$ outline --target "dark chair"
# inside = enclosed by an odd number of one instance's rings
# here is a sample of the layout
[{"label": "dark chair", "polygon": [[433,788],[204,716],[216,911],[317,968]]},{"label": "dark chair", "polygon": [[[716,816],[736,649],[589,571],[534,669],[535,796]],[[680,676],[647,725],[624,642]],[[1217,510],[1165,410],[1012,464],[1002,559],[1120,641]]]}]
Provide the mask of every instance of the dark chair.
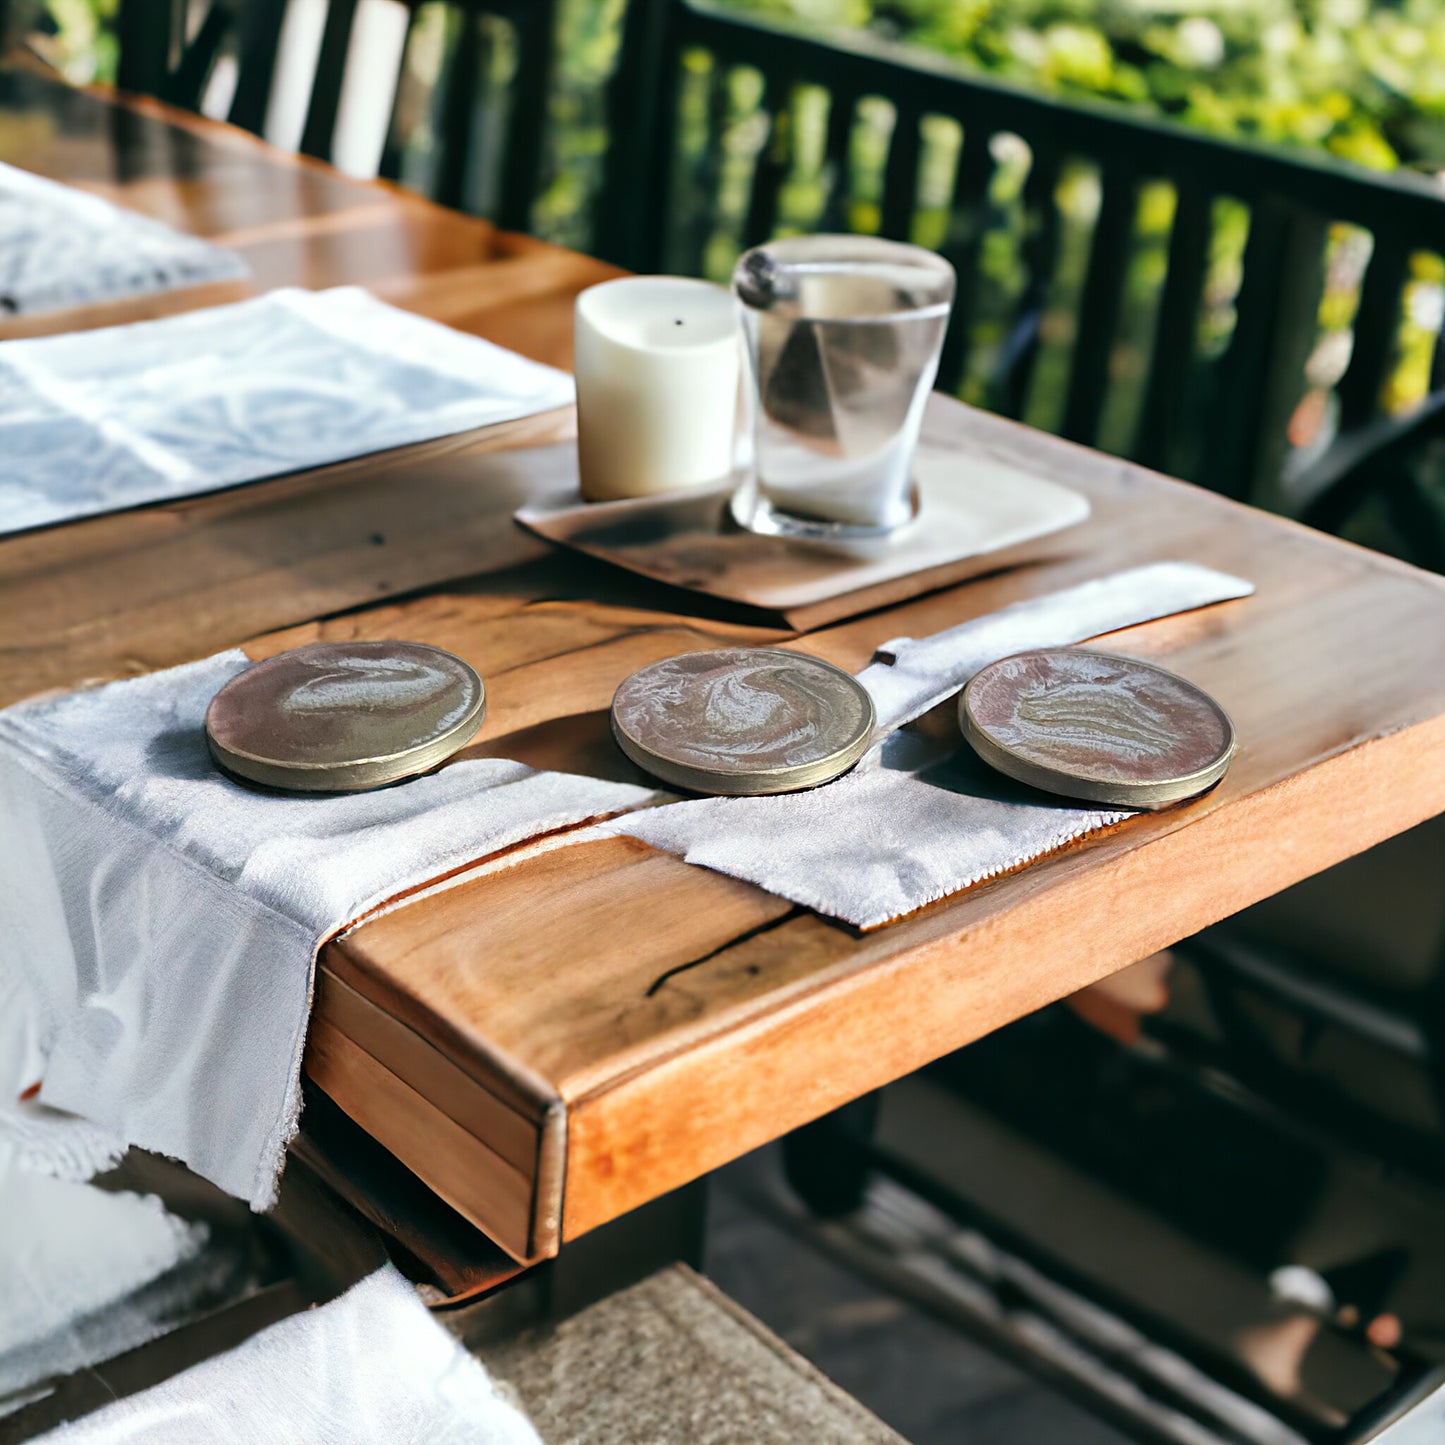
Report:
[{"label": "dark chair", "polygon": [[[457,206],[478,193],[474,171],[495,156],[501,159],[489,213],[505,228],[526,230],[539,184],[553,53],[555,0],[448,0],[447,8],[457,19],[431,107],[436,149],[424,189],[440,203]],[[187,109],[198,110],[219,58],[227,52],[235,58],[237,81],[226,119],[256,134],[262,133],[274,79],[287,0],[212,0],[198,26],[187,23],[192,9],[184,0],[121,0],[117,24],[120,47],[118,83],[123,90],[155,96]],[[357,0],[327,0],[326,18],[300,145],[302,153],[330,161]],[[498,118],[484,105],[486,47],[482,26],[486,18],[505,22],[515,33],[516,64],[510,81],[504,139],[484,132]],[[402,148],[395,105],[381,169],[392,180],[401,176]],[[410,27],[402,59],[403,67],[423,0],[408,0]]]},{"label": "dark chair", "polygon": [[[1395,363],[1403,294],[1414,252],[1445,250],[1445,194],[1433,181],[1412,173],[1379,175],[1303,151],[1233,144],[1116,106],[1063,102],[970,75],[938,56],[845,34],[822,37],[694,0],[632,0],[612,120],[613,145],[597,250],[631,269],[701,273],[709,231],[697,205],[714,205],[725,172],[750,169],[747,203],[730,238],[738,247],[769,239],[797,166],[821,149],[826,200],[810,223],[816,229],[848,229],[850,221],[895,239],[917,238],[939,207],[936,178],[921,187],[927,121],[942,116],[964,130],[939,247],[960,275],[956,306],[938,383],[950,391],[982,370],[986,383],[972,395],[994,410],[1022,413],[1047,355],[1057,415],[1040,423],[1086,445],[1099,445],[1227,494],[1288,508],[1274,491],[1288,447],[1286,425],[1304,391],[1303,366],[1317,339],[1317,320],[1331,233],[1343,222],[1373,237],[1351,355],[1335,389],[1342,442],[1380,415],[1380,395]],[[1146,183],[1166,182],[1176,198],[1167,242],[1167,278],[1145,308],[1148,336],[1135,336],[1133,364],[1143,375],[1114,376],[1130,269],[1143,244],[1137,209]],[[1223,355],[1208,355],[1199,342],[1222,203],[1249,212],[1241,282]],[[1080,238],[1070,236],[1059,206],[1059,180],[1082,165],[1098,177],[1100,203],[1087,238],[1075,316],[1057,314],[1052,298],[1069,266],[1080,270]],[[860,101],[884,97],[895,118],[879,176],[861,181],[857,152]],[[1021,275],[1004,298],[993,294],[983,265],[1006,220],[1016,240]],[[999,136],[1020,137],[1028,145],[1028,170],[1018,195],[1001,199]],[[827,91],[827,118],[821,140],[803,123],[799,87]],[[739,117],[735,90],[738,73],[751,73],[759,98],[751,116]],[[1133,418],[1116,407],[1121,385],[1138,391]],[[1045,335],[1051,323],[1073,328],[1072,346]]]},{"label": "dark chair", "polygon": [[1301,520],[1317,529],[1363,541],[1425,569],[1445,573],[1445,392],[1436,392],[1408,416],[1376,418],[1334,449],[1303,475],[1297,510]]}]

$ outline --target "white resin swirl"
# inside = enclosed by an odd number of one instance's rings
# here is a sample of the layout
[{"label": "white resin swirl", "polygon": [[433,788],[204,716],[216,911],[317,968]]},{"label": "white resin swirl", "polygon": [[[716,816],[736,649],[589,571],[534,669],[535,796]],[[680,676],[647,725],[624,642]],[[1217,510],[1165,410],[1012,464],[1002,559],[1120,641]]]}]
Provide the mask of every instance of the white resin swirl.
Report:
[{"label": "white resin swirl", "polygon": [[1186,680],[1136,660],[1079,650],[1049,650],[1003,659],[979,675],[970,687],[967,704],[975,723],[994,743],[1014,755],[1063,774],[1145,784],[1190,777],[1216,765],[1230,750],[1233,729],[1218,706]]},{"label": "white resin swirl", "polygon": [[872,711],[867,695],[850,676],[816,659],[775,649],[724,649],[669,658],[641,669],[621,684],[613,703],[614,724],[630,741],[649,754],[708,772],[751,773],[794,768],[824,761],[856,747],[871,731]]}]

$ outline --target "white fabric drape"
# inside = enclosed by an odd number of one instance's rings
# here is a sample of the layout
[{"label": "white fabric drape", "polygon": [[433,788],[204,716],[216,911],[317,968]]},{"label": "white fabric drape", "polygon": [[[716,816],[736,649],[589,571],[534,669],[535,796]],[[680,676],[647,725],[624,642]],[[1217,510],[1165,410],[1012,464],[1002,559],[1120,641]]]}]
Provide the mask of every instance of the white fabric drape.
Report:
[{"label": "white fabric drape", "polygon": [[29,1056],[42,1064],[42,1102],[97,1123],[124,1142],[173,1156],[259,1210],[269,1207],[299,1106],[299,1075],[316,949],[327,936],[387,899],[524,840],[651,801],[649,790],[490,759],[459,762],[404,784],[373,792],[325,797],[281,797],[254,792],[220,775],[208,757],[201,723],[215,691],[250,664],[234,651],[195,664],[0,711],[0,997],[20,998],[31,1015]]},{"label": "white fabric drape", "polygon": [[483,1367],[432,1319],[405,1280],[388,1265],[328,1304],[281,1320],[234,1349],[39,1438],[62,1445],[198,1445],[488,1445],[542,1445],[534,1429],[518,1409],[499,1394]]},{"label": "white fabric drape", "polygon": [[18,1164],[12,1148],[0,1137],[0,1282],[0,1416],[26,1402],[26,1390],[46,1380],[120,1354],[164,1332],[170,1317],[214,1282],[215,1274],[199,1256],[208,1236],[205,1225],[188,1223],[167,1213],[159,1199],[29,1172]]}]

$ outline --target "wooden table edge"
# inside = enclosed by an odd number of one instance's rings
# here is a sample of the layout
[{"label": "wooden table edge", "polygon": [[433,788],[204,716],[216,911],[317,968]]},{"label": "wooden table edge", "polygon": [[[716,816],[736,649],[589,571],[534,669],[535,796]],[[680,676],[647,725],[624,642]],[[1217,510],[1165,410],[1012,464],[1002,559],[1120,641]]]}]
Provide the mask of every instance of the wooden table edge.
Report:
[{"label": "wooden table edge", "polygon": [[[427,1171],[427,1129],[388,1130],[385,1095],[423,1121],[444,1107],[465,1114],[448,1090],[420,1085],[394,1035],[431,1051],[451,1037],[466,1045],[468,1087],[509,1097],[538,1124],[532,1214],[525,1229],[468,1199],[442,1194],[518,1260],[549,1257],[570,1240],[784,1133],[1117,970],[1120,957],[1141,958],[1445,809],[1445,715],[1354,742],[1330,757],[1220,808],[1142,837],[1101,864],[1067,871],[999,917],[986,917],[964,932],[940,932],[882,960],[841,966],[655,1046],[613,1058],[602,1075],[549,1082],[453,1020],[428,1016],[421,1030],[385,1010],[385,990],[369,1001],[377,1028],[352,1029],[346,1043],[368,1057],[366,1085],[356,1090],[308,1051],[308,1074],[411,1167]],[[334,1029],[328,1002],[338,985],[361,999],[378,987],[362,963],[339,951],[323,956],[313,1028]],[[1139,914],[1108,906],[1162,870],[1176,879],[1167,908]],[[991,956],[1014,954],[1018,967],[991,970],[983,993],[967,981],[969,945],[982,937]],[[1283,853],[1238,848],[1241,829],[1259,837],[1285,836],[1285,820],[1314,824],[1292,831],[1298,845]],[[950,991],[897,985],[902,977],[932,970],[953,979]],[[1117,926],[1105,940],[1076,925],[1078,919],[1104,908]],[[844,1084],[831,1082],[825,1061],[839,1048],[852,1054]],[[1043,987],[1026,956],[1042,947],[1054,957]],[[493,1146],[478,1140],[483,1158],[496,1157],[498,1182],[512,1176]],[[1349,837],[1329,824],[1342,807],[1353,813]],[[657,1134],[658,1121],[687,1121],[676,1138]],[[1408,808],[1402,818],[1400,791],[1408,783]],[[799,1060],[795,1078],[780,1061]]]},{"label": "wooden table edge", "polygon": [[[530,1170],[518,1167],[454,1119],[442,1103],[400,1077],[324,1014],[312,1018],[303,1065],[308,1078],[345,1112],[361,1122],[372,1137],[414,1173],[425,1175],[433,1192],[522,1265],[556,1254],[559,1244],[562,1160],[565,1143],[564,1109],[559,1103],[545,1112],[535,1131],[535,1162]],[[438,1179],[434,1164],[436,1150],[467,1160],[467,1168]]]},{"label": "wooden table edge", "polygon": [[[782,1004],[702,1037],[679,1038],[668,1052],[575,1092],[566,1089],[568,1139],[562,1239],[572,1239],[799,1126],[1118,969],[1120,957],[1142,958],[1445,810],[1445,715],[1366,740],[1182,828],[1149,837],[1097,867],[1079,871],[981,924],[993,957],[1013,938],[1013,951],[1050,949],[1056,969],[1042,990],[1025,966],[990,973],[991,985],[1005,972],[1015,987],[980,996],[965,985],[950,995],[918,988],[894,990],[900,974],[935,969],[966,976],[968,933],[930,939],[880,962],[816,980]],[[1075,925],[1078,915],[1125,897],[1143,873],[1164,869],[1178,880],[1167,907],[1138,914],[1107,907],[1118,928],[1106,941]],[[1265,858],[1236,846],[1243,810],[1246,827],[1266,836],[1287,818],[1312,820],[1317,826],[1294,830],[1298,847]],[[847,1089],[829,1084],[826,1060],[837,1050],[852,1051]],[[652,1123],[661,1118],[698,1121],[685,1140],[660,1140]],[[1354,826],[1346,847],[1330,821],[1344,807],[1352,808]],[[814,1006],[821,992],[834,993],[836,1005],[825,1013]],[[1403,820],[1399,796],[1383,797],[1409,784],[1409,806]],[[780,1060],[801,1061],[795,1078],[780,1074]],[[728,1131],[709,1130],[705,1120],[725,1115]],[[856,1063],[872,1049],[877,1062],[872,1068]],[[919,999],[928,999],[927,1017],[916,1015]],[[715,1102],[718,1088],[729,1094],[725,1106]],[[753,1054],[769,1067],[744,1065]],[[666,1111],[654,1104],[665,1093]]]}]

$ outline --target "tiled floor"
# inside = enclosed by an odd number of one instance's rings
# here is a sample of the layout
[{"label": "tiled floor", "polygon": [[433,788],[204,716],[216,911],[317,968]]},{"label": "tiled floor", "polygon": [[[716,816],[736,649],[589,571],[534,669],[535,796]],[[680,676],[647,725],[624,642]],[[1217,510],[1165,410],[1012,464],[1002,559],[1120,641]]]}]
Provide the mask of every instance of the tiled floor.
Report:
[{"label": "tiled floor", "polygon": [[1124,1436],[953,1329],[845,1269],[778,1225],[750,1204],[760,1178],[777,1170],[775,1154],[765,1149],[716,1176],[711,1194],[706,1271],[722,1288],[838,1383],[916,1445],[1122,1445]]}]

